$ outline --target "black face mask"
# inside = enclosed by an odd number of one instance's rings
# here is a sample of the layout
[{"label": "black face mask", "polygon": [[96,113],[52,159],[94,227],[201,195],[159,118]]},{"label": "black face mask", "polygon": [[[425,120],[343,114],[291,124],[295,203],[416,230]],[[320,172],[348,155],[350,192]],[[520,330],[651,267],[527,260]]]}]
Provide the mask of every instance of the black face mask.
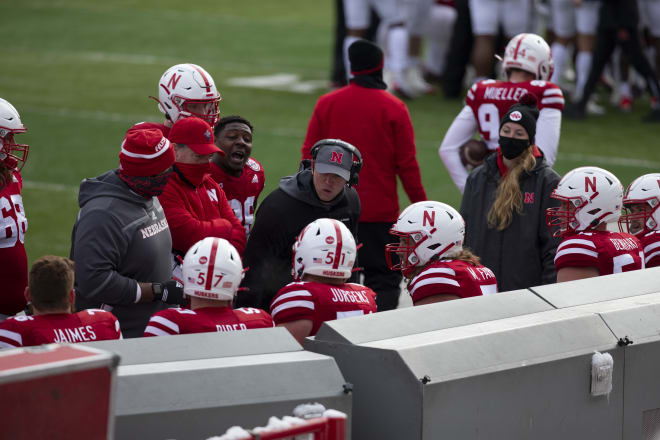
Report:
[{"label": "black face mask", "polygon": [[499,145],[502,153],[505,158],[510,160],[514,159],[522,154],[526,149],[530,147],[530,141],[526,139],[519,139],[508,137],[499,136]]}]

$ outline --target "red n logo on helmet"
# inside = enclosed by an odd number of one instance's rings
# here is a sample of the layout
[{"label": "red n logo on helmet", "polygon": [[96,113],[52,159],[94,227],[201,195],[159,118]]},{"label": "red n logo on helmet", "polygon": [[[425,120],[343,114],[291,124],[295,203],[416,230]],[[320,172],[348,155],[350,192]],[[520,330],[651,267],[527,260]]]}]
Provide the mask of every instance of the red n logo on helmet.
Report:
[{"label": "red n logo on helmet", "polygon": [[343,155],[344,154],[336,151],[332,151],[330,162],[341,163],[342,161]]},{"label": "red n logo on helmet", "polygon": [[179,80],[180,80],[182,75],[180,75],[177,77],[176,73],[173,73],[167,85],[171,90],[175,89]]},{"label": "red n logo on helmet", "polygon": [[423,218],[423,225],[421,226],[426,226],[428,220],[429,225],[434,228],[435,216],[435,211],[424,211]]},{"label": "red n logo on helmet", "polygon": [[590,179],[588,176],[585,176],[585,192],[589,192],[589,188],[591,187],[592,192],[596,192],[596,176],[593,176],[591,180]]}]

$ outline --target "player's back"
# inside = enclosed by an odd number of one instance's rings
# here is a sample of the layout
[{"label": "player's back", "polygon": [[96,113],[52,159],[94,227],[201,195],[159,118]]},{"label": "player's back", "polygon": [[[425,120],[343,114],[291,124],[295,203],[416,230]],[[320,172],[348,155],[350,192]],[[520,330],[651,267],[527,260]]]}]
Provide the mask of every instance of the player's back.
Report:
[{"label": "player's back", "polygon": [[260,309],[246,308],[233,309],[229,307],[202,307],[194,310],[179,308],[172,308],[161,311],[152,316],[144,332],[144,336],[157,336],[198,333],[237,331],[258,328],[273,327],[273,321],[269,314]]},{"label": "player's back", "polygon": [[501,81],[489,79],[475,83],[468,91],[465,102],[471,109],[478,124],[478,128],[481,138],[487,143],[489,150],[496,150],[498,143],[501,118],[506,114],[512,105],[517,103],[522,96],[528,93],[535,94],[540,112],[545,108],[552,108],[562,111],[564,106],[564,99],[561,89],[552,82],[536,80],[520,82]]},{"label": "player's back", "polygon": [[491,270],[480,264],[474,265],[464,260],[440,260],[429,264],[408,282],[408,290],[414,303],[428,297],[441,294],[455,295],[462,298],[497,293],[497,279]]},{"label": "player's back", "polygon": [[298,320],[312,320],[313,326],[310,335],[315,335],[322,323],[326,321],[367,314],[376,312],[375,293],[367,287],[359,284],[349,283],[334,285],[316,282],[295,282],[289,284],[280,290],[271,303],[271,313],[276,324]]},{"label": "player's back", "polygon": [[596,267],[601,275],[605,275],[636,270],[644,268],[644,254],[640,241],[630,234],[606,231],[593,231],[591,232],[579,232],[565,236],[557,249],[554,262],[557,270],[567,267]]},{"label": "player's back", "polygon": [[17,316],[9,318],[0,324],[0,348],[40,345],[50,343],[72,343],[114,339],[118,339],[122,337],[119,323],[116,317],[109,312],[97,309],[89,309],[74,313],[47,314],[34,316]]}]

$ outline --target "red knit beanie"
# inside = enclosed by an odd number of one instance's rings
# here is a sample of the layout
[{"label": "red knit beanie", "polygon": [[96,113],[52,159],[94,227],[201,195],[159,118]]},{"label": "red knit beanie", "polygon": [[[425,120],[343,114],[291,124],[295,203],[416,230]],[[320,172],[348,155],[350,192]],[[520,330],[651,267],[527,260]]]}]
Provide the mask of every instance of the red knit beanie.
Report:
[{"label": "red knit beanie", "polygon": [[130,176],[153,176],[161,173],[173,165],[175,161],[175,155],[172,147],[170,143],[162,134],[160,130],[154,129],[144,129],[142,130],[130,130],[122,143],[119,155],[119,170],[124,174]]}]

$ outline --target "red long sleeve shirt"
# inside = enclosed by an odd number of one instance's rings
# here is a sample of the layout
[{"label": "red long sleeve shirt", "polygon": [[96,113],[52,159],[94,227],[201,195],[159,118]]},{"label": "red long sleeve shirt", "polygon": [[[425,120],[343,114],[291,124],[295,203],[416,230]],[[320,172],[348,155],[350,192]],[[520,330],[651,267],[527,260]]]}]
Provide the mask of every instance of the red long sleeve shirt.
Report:
[{"label": "red long sleeve shirt", "polygon": [[310,158],[311,147],[319,140],[329,138],[341,139],[357,147],[363,156],[363,167],[359,174],[360,180],[356,187],[363,207],[359,222],[395,222],[398,216],[399,208],[396,181],[397,174],[409,199],[413,203],[427,199],[423,185],[417,160],[413,128],[406,105],[400,100],[384,90],[367,88],[352,84],[324,95],[319,98],[309,123],[306,137],[301,150],[303,158]]},{"label": "red long sleeve shirt", "polygon": [[158,198],[163,208],[171,232],[173,249],[185,254],[190,247],[198,241],[208,236],[223,238],[229,241],[238,251],[242,255],[246,242],[245,230],[236,217],[226,198],[225,193],[209,175],[205,176],[201,185],[196,188],[182,180],[178,174],[174,173],[168,182],[165,190]]}]

